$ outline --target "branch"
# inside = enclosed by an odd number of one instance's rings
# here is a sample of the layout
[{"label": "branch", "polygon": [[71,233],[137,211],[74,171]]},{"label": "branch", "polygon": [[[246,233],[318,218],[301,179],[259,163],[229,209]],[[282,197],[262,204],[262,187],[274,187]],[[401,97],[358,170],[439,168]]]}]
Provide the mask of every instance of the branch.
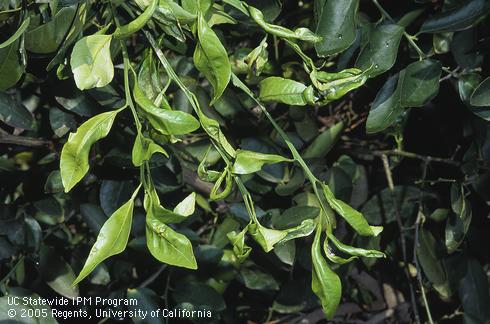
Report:
[{"label": "branch", "polygon": [[50,141],[42,139],[12,135],[2,130],[0,130],[0,144],[7,144],[23,146],[30,147],[40,147],[44,146],[47,147],[53,147],[53,143]]},{"label": "branch", "polygon": [[397,149],[394,150],[373,151],[372,154],[379,156],[387,155],[388,156],[400,156],[414,159],[418,159],[423,161],[427,163],[434,162],[444,163],[447,164],[455,166],[460,166],[460,162],[449,159],[430,156],[426,156],[417,154],[416,153],[408,152]]},{"label": "branch", "polygon": [[413,261],[416,267],[417,279],[421,292],[422,298],[428,319],[429,324],[434,324],[432,317],[428,301],[427,300],[423,284],[420,266],[418,261],[417,254],[417,249],[419,245],[419,233],[421,224],[425,219],[423,212],[423,196],[424,182],[427,175],[428,163],[426,160],[424,164],[423,163],[422,180],[420,190],[418,212],[417,217],[415,223],[415,235],[413,249]]},{"label": "branch", "polygon": [[155,280],[156,280],[163,271],[167,268],[167,264],[162,264],[157,271],[150,276],[144,281],[139,285],[139,288],[143,288],[149,285]]},{"label": "branch", "polygon": [[386,177],[388,184],[389,189],[391,193],[397,223],[400,233],[400,242],[402,253],[403,260],[404,264],[404,272],[408,282],[410,290],[411,302],[414,313],[416,323],[420,323],[420,319],[417,306],[415,295],[415,291],[408,267],[408,260],[407,255],[406,240],[400,211],[397,198],[395,192],[394,184],[392,174],[389,163],[387,155],[383,154],[381,156]]}]

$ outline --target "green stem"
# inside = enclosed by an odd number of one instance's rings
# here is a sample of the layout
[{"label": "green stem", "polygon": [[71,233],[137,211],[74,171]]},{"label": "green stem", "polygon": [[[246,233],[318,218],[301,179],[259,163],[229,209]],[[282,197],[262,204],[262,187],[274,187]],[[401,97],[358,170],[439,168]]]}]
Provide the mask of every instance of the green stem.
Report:
[{"label": "green stem", "polygon": [[[413,47],[419,56],[419,59],[422,60],[426,58],[427,56],[414,41],[414,36],[411,35],[404,31],[404,36],[412,47]],[[381,14],[393,23],[397,23],[396,22],[388,12],[379,4],[378,0],[372,0],[373,4],[377,7]]]},{"label": "green stem", "polygon": [[[165,56],[159,47],[156,41],[151,34],[147,30],[143,30],[143,32],[147,38],[150,44],[161,63],[166,72],[172,80],[176,83],[186,96],[197,115],[202,124],[201,116],[203,115],[202,109],[200,108],[199,103],[195,94],[191,92],[178,76],[173,69],[170,63]],[[213,144],[227,165],[231,165],[231,162],[226,153],[221,149],[220,145],[212,140],[212,136],[209,134],[207,129],[203,127],[210,137]]]},{"label": "green stem", "polygon": [[252,100],[254,100],[264,114],[273,126],[279,135],[287,145],[292,155],[294,160],[300,165],[313,187],[314,192],[318,199],[320,203],[322,209],[326,216],[328,222],[333,223],[331,219],[327,216],[330,215],[330,209],[326,207],[324,200],[318,189],[318,185],[319,181],[309,168],[297,150],[287,134],[284,131],[277,123],[267,110],[265,106],[254,96],[252,92],[237,76],[233,74],[232,76],[235,83],[237,83],[237,87],[241,88]]}]

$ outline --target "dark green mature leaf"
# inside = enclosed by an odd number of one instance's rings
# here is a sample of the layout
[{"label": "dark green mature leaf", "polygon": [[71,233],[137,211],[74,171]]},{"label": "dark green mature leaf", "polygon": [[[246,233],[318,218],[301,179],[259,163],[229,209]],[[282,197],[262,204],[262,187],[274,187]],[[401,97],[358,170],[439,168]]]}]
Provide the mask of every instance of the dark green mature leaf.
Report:
[{"label": "dark green mature leaf", "polygon": [[[51,308],[49,305],[29,303],[25,305],[21,302],[16,305],[11,305],[9,298],[18,297],[20,301],[24,298],[33,300],[37,300],[41,297],[37,294],[22,288],[9,288],[9,295],[6,295],[0,298],[0,322],[7,323],[43,324],[55,324],[59,322],[53,317]],[[36,314],[37,311],[40,314],[47,314],[39,318],[26,316],[24,315],[29,313]],[[14,313],[9,313],[10,310],[14,310]]]},{"label": "dark green mature leaf", "polygon": [[490,319],[490,310],[487,305],[490,305],[489,287],[487,277],[484,270],[477,260],[473,259],[470,259],[467,264],[467,268],[466,273],[459,283],[458,293],[464,310],[465,322],[472,323],[487,323]]},{"label": "dark green mature leaf", "polygon": [[33,115],[29,111],[14,95],[9,95],[3,92],[0,92],[0,120],[6,124],[13,127],[23,129],[30,130],[34,129],[35,123]]},{"label": "dark green mature leaf", "polygon": [[148,249],[155,258],[161,262],[176,266],[192,269],[197,269],[197,265],[193,251],[192,244],[186,236],[175,231],[170,227],[159,220],[156,216],[150,212],[147,214],[146,227],[146,237]]},{"label": "dark green mature leaf", "polygon": [[320,244],[321,236],[321,229],[318,225],[314,240],[311,247],[312,265],[312,290],[319,298],[323,309],[326,315],[327,319],[332,319],[340,301],[342,289],[340,279],[336,273],[330,269],[322,254],[321,243]]},{"label": "dark green mature leaf", "polygon": [[[362,211],[365,216],[370,223],[378,225],[383,223],[388,224],[396,221],[396,212],[395,205],[393,201],[393,195],[389,188],[385,188],[378,193],[372,196],[363,206]],[[409,219],[414,216],[414,214],[417,210],[416,203],[420,196],[420,191],[418,188],[411,186],[394,186],[394,195],[396,198],[396,206],[398,206],[400,214],[403,220]]]},{"label": "dark green mature leaf", "polygon": [[137,305],[129,305],[127,310],[131,310],[134,315],[132,319],[135,324],[160,324],[161,320],[157,317],[146,316],[144,319],[138,315],[140,310],[149,314],[153,311],[157,311],[159,308],[159,296],[152,290],[148,288],[137,288],[133,289],[127,289],[127,298],[137,300]]},{"label": "dark green mature leaf", "polygon": [[272,308],[279,313],[284,314],[293,314],[301,311],[305,309],[310,309],[316,306],[317,302],[317,298],[312,292],[309,286],[307,278],[303,277],[298,279],[294,279],[283,284],[273,304]]},{"label": "dark green mature leaf", "polygon": [[117,209],[103,225],[84,265],[73,285],[77,284],[92,272],[96,266],[111,256],[121,253],[125,250],[130,235],[133,213],[134,201],[139,191],[140,187],[138,187],[133,194],[129,201]]},{"label": "dark green mature leaf", "polygon": [[434,98],[439,93],[439,81],[442,70],[442,64],[438,61],[430,59],[427,59],[410,64],[405,70],[405,73],[400,74],[399,86],[401,87],[401,94],[400,103],[402,107],[419,107],[424,105]]},{"label": "dark green mature leaf", "polygon": [[123,181],[107,180],[103,180],[100,187],[99,193],[99,197],[100,205],[102,209],[107,216],[111,215],[125,202],[130,198],[134,190],[134,186],[132,181]]},{"label": "dark green mature leaf", "polygon": [[279,290],[279,285],[276,279],[272,275],[258,270],[254,270],[246,268],[243,268],[240,272],[241,278],[245,286],[250,289],[255,290]]},{"label": "dark green mature leaf", "polygon": [[20,79],[24,71],[24,68],[21,64],[19,58],[19,48],[20,40],[14,40],[11,44],[4,47],[0,47],[0,75],[2,76],[0,79],[0,91],[6,90],[16,84]]},{"label": "dark green mature leaf", "polygon": [[51,127],[56,136],[62,137],[66,134],[71,130],[76,128],[76,122],[74,116],[65,112],[60,109],[54,107],[49,110],[49,116]]},{"label": "dark green mature leaf", "polygon": [[76,133],[71,133],[67,142],[63,147],[61,154],[60,167],[63,184],[65,188],[65,192],[69,192],[85,175],[89,168],[88,158],[91,147],[94,143],[108,135],[112,126],[114,120],[117,114],[121,110],[117,110],[103,113],[91,118],[79,127]]},{"label": "dark green mature leaf", "polygon": [[208,80],[213,87],[214,91],[213,96],[213,100],[211,104],[221,97],[229,82],[231,77],[231,67],[226,50],[223,46],[218,38],[201,13],[198,13],[197,28],[198,43],[196,46],[193,59],[196,67]]},{"label": "dark green mature leaf", "polygon": [[226,306],[224,299],[215,289],[204,283],[188,281],[183,281],[175,287],[172,294],[173,298],[178,305],[186,305],[191,307],[195,310],[211,310],[213,313],[225,310]]},{"label": "dark green mature leaf", "polygon": [[290,240],[285,242],[276,244],[274,247],[274,252],[277,257],[284,263],[291,266],[294,265],[296,252],[296,245],[294,240]]},{"label": "dark green mature leaf", "polygon": [[[399,76],[398,74],[389,78],[378,93],[372,105],[372,107],[369,113],[366,125],[366,132],[369,134],[380,132],[384,130],[393,124],[403,111],[401,104],[401,100],[402,92],[400,87],[397,87]],[[404,71],[400,72],[400,78],[405,73]]]},{"label": "dark green mature leaf", "polygon": [[42,279],[55,291],[61,295],[68,298],[74,298],[79,296],[78,286],[73,286],[72,284],[75,279],[75,275],[70,265],[65,262],[62,257],[58,255],[57,251],[53,248],[44,244],[40,251],[40,260],[39,269]]},{"label": "dark green mature leaf", "polygon": [[[58,50],[56,54],[46,68],[47,71],[50,71],[54,67],[64,61],[67,52],[71,46],[79,37],[83,30],[87,16],[87,12],[90,7],[90,3],[84,1],[78,5],[76,14],[69,30],[66,36]],[[72,1],[75,2],[82,2],[80,1]]]},{"label": "dark green mature leaf", "polygon": [[462,75],[458,80],[458,87],[459,95],[462,101],[467,104],[470,103],[471,97],[475,91],[478,86],[479,86],[482,79],[481,75],[477,73],[468,73]]},{"label": "dark green mature leaf", "polygon": [[107,217],[102,209],[98,205],[86,203],[80,205],[80,211],[83,218],[92,232],[96,234],[99,233],[102,227],[107,220]]},{"label": "dark green mature leaf", "polygon": [[490,122],[490,77],[481,82],[478,86],[474,91],[471,96],[470,103],[473,107],[471,108],[472,112],[484,119]]},{"label": "dark green mature leaf", "polygon": [[423,271],[428,280],[432,283],[435,289],[443,296],[447,298],[451,293],[448,280],[443,262],[438,254],[438,247],[435,239],[431,233],[425,229],[421,229],[419,235],[419,243],[416,251],[418,260]]},{"label": "dark green mature leaf", "polygon": [[486,0],[469,0],[467,1],[462,1],[456,7],[436,15],[427,20],[422,26],[419,33],[434,33],[454,31],[464,30],[472,26],[483,16],[490,12],[490,6]]},{"label": "dark green mature leaf", "polygon": [[314,45],[319,56],[325,56],[338,53],[348,48],[354,41],[356,37],[356,16],[359,0],[346,0],[342,1],[328,0],[315,0],[315,6],[318,10],[317,15],[317,25],[316,34],[322,37],[321,41]]},{"label": "dark green mature leaf", "polygon": [[472,208],[469,200],[465,196],[463,186],[458,184],[453,184],[451,187],[451,205],[453,213],[451,213],[447,220],[445,232],[445,242],[449,253],[453,253],[461,245],[468,231],[472,217]]},{"label": "dark green mature leaf", "polygon": [[53,18],[52,20],[47,23],[27,31],[25,35],[25,48],[31,52],[42,54],[46,54],[54,52],[58,49],[64,40],[75,17],[77,12],[76,7],[73,6],[69,7],[65,7],[59,10]]},{"label": "dark green mature leaf", "polygon": [[259,83],[260,91],[259,98],[264,102],[277,102],[292,105],[303,106],[309,104],[313,104],[315,100],[312,86],[308,87],[301,83],[296,81],[279,77],[268,77]]},{"label": "dark green mature leaf", "polygon": [[405,28],[397,25],[393,24],[391,25],[379,25],[371,32],[369,42],[363,47],[355,65],[362,70],[367,70],[366,75],[371,78],[375,77],[391,69],[396,61],[399,45]]},{"label": "dark green mature leaf", "polygon": [[28,27],[30,23],[30,17],[27,17],[27,19],[25,19],[16,31],[15,33],[6,40],[0,44],[0,49],[3,49],[10,46],[12,44],[17,41],[17,40],[24,32]]},{"label": "dark green mature leaf", "polygon": [[298,226],[306,219],[315,219],[320,214],[320,209],[316,207],[306,206],[296,206],[286,210],[283,214],[275,214],[272,218],[273,227],[280,230],[284,230]]},{"label": "dark green mature leaf", "polygon": [[111,57],[110,48],[112,37],[111,35],[91,35],[83,38],[76,43],[72,51],[70,62],[71,67],[77,87],[81,90],[89,89],[97,87],[103,87],[110,83],[114,76],[114,69]]}]

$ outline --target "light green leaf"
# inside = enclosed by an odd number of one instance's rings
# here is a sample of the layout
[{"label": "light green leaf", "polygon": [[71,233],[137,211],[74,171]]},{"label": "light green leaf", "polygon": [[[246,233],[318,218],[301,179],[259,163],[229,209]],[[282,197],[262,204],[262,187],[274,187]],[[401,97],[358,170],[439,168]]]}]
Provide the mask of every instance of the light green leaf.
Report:
[{"label": "light green leaf", "polygon": [[341,242],[332,234],[330,234],[329,236],[328,234],[328,239],[333,242],[337,249],[342,252],[353,256],[373,258],[386,258],[385,254],[379,251],[375,250],[368,250],[361,248],[350,246]]},{"label": "light green leaf", "polygon": [[187,237],[175,231],[170,227],[160,221],[150,213],[148,212],[146,222],[146,236],[148,249],[155,258],[161,262],[176,266],[182,267],[195,270],[197,266],[191,243]]},{"label": "light green leaf", "polygon": [[195,192],[194,192],[190,194],[183,200],[174,208],[174,213],[187,217],[193,214],[195,210],[196,196]]},{"label": "light green leaf", "polygon": [[182,135],[190,133],[198,129],[200,125],[198,120],[190,114],[182,111],[159,108],[148,98],[146,96],[137,82],[134,83],[133,94],[136,102],[141,109],[139,110],[144,117],[148,120],[154,129],[165,135]]},{"label": "light green leaf", "polygon": [[343,51],[349,47],[355,40],[356,36],[356,15],[359,3],[359,0],[345,0],[341,1],[331,0],[315,0],[315,6],[318,10],[317,15],[317,25],[316,34],[322,37],[321,41],[314,45],[319,56],[323,56],[332,55]]},{"label": "light green leaf", "polygon": [[[268,33],[276,36],[282,38],[294,40],[300,40],[315,43],[320,41],[323,39],[317,35],[307,28],[300,27],[293,31],[287,28],[277,25],[271,24],[265,21],[263,12],[256,8],[248,5],[248,10],[250,15],[255,22],[263,29]],[[243,1],[242,4],[246,4]]]},{"label": "light green leaf", "polygon": [[120,110],[116,110],[97,115],[88,120],[79,127],[76,133],[71,133],[68,140],[63,147],[61,154],[60,165],[61,175],[65,192],[69,192],[85,175],[89,169],[89,165],[88,161],[90,149],[94,143],[108,135],[117,114]]},{"label": "light green leaf", "polygon": [[236,150],[236,159],[232,171],[235,174],[249,174],[254,173],[261,170],[263,166],[269,164],[273,164],[283,162],[292,162],[293,160],[285,158],[279,155],[271,154],[266,154],[252,151],[244,150]]},{"label": "light green leaf", "polygon": [[335,272],[331,270],[323,256],[320,242],[321,238],[321,227],[317,225],[317,229],[311,249],[312,265],[312,290],[317,295],[320,300],[323,310],[326,315],[327,319],[332,319],[338,306],[340,301],[342,288],[340,279]]},{"label": "light green leaf", "polygon": [[141,15],[126,25],[117,27],[114,33],[114,37],[119,39],[126,38],[135,33],[145,26],[148,21],[150,20],[158,6],[159,0],[152,0],[148,6]]},{"label": "light green leaf", "polygon": [[244,59],[244,61],[248,66],[250,70],[254,75],[259,76],[265,68],[268,61],[267,40],[267,35],[257,47],[250,52]]},{"label": "light green leaf", "polygon": [[395,63],[401,38],[403,36],[404,28],[393,23],[392,25],[380,25],[374,29],[371,33],[369,41],[362,49],[357,60],[355,65],[365,72],[368,77],[373,78],[389,70]]},{"label": "light green leaf", "polygon": [[159,145],[155,143],[152,139],[148,138],[143,135],[139,133],[136,138],[133,146],[132,155],[132,161],[134,165],[138,167],[142,165],[145,161],[149,161],[154,154],[160,153],[168,157],[168,153]]},{"label": "light green leaf", "polygon": [[145,192],[144,206],[147,213],[152,215],[156,219],[160,222],[165,224],[172,223],[179,223],[185,220],[194,213],[195,207],[195,193],[191,194],[175,207],[174,211],[167,209],[161,205],[160,200],[157,193],[155,189],[147,189]]},{"label": "light green leaf", "polygon": [[130,234],[133,214],[134,202],[141,186],[141,185],[134,191],[132,198],[114,212],[102,227],[86,261],[80,273],[74,282],[73,285],[77,284],[92,272],[96,266],[111,256],[121,253],[125,250]]},{"label": "light green leaf", "polygon": [[102,87],[108,84],[112,81],[114,74],[114,69],[111,57],[110,47],[112,36],[110,35],[91,35],[80,39],[74,46],[70,61],[71,67],[77,87],[82,90],[98,87]]},{"label": "light green leaf", "polygon": [[355,229],[358,234],[365,236],[377,236],[384,228],[380,226],[370,226],[367,221],[361,213],[348,205],[344,202],[338,199],[336,199],[328,186],[324,184],[322,184],[324,194],[327,201],[332,208],[334,210],[341,216]]},{"label": "light green leaf", "polygon": [[265,103],[272,102],[276,102],[293,105],[303,106],[309,104],[314,104],[315,100],[313,93],[313,88],[310,86],[308,87],[301,83],[296,81],[279,77],[268,77],[259,83],[260,90],[259,99]]},{"label": "light green leaf", "polygon": [[345,264],[349,263],[358,258],[357,256],[352,256],[348,258],[347,259],[339,256],[331,249],[328,243],[328,238],[324,240],[323,246],[323,250],[328,260],[329,260],[334,263],[342,265]]},{"label": "light green leaf", "polygon": [[259,224],[249,224],[247,229],[257,243],[262,247],[265,252],[269,252],[273,249],[275,244],[279,242],[285,238],[288,232],[266,228]]},{"label": "light green leaf", "polygon": [[196,67],[208,80],[211,84],[214,90],[213,98],[211,105],[223,94],[231,78],[231,67],[226,50],[221,43],[219,39],[206,21],[202,14],[198,12],[197,29],[198,42],[196,46],[193,58]]},{"label": "light green leaf", "polygon": [[246,234],[248,230],[248,226],[238,233],[236,231],[232,231],[226,234],[227,237],[233,247],[233,251],[239,262],[242,262],[248,257],[252,250],[249,246],[245,244],[245,234]]}]

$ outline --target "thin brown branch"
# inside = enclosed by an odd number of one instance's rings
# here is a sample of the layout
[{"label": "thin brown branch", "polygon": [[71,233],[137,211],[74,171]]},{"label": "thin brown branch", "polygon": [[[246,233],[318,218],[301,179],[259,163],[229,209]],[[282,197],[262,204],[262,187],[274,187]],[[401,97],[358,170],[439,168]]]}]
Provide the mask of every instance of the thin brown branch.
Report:
[{"label": "thin brown branch", "polygon": [[416,323],[420,323],[420,319],[417,306],[416,299],[415,291],[409,269],[409,266],[407,254],[406,240],[403,222],[402,222],[400,209],[398,205],[398,200],[395,193],[394,183],[392,174],[387,155],[383,154],[381,157],[388,185],[392,198],[396,219],[400,234],[400,243],[402,252],[402,256],[404,265],[404,272],[406,277],[409,284],[410,294],[412,307],[414,314]]},{"label": "thin brown branch", "polygon": [[29,137],[20,136],[12,135],[2,130],[0,130],[0,144],[6,144],[23,146],[30,147],[52,147],[53,143],[52,142],[47,140]]},{"label": "thin brown branch", "polygon": [[421,292],[422,298],[426,312],[429,324],[433,324],[433,321],[428,301],[427,300],[423,284],[420,266],[418,260],[417,255],[417,251],[419,244],[419,237],[420,227],[425,219],[423,212],[423,196],[424,182],[427,176],[427,172],[429,161],[424,161],[422,168],[422,179],[419,196],[418,212],[417,217],[415,223],[415,233],[413,249],[413,263],[415,264],[416,270],[417,276],[416,274],[417,279]]},{"label": "thin brown branch", "polygon": [[455,166],[459,166],[460,164],[459,162],[449,159],[430,156],[426,156],[417,154],[416,153],[408,152],[396,149],[395,150],[391,150],[375,151],[372,152],[373,155],[380,156],[386,155],[387,156],[400,156],[415,159],[421,160],[428,163],[432,162],[436,162],[443,163]]}]

